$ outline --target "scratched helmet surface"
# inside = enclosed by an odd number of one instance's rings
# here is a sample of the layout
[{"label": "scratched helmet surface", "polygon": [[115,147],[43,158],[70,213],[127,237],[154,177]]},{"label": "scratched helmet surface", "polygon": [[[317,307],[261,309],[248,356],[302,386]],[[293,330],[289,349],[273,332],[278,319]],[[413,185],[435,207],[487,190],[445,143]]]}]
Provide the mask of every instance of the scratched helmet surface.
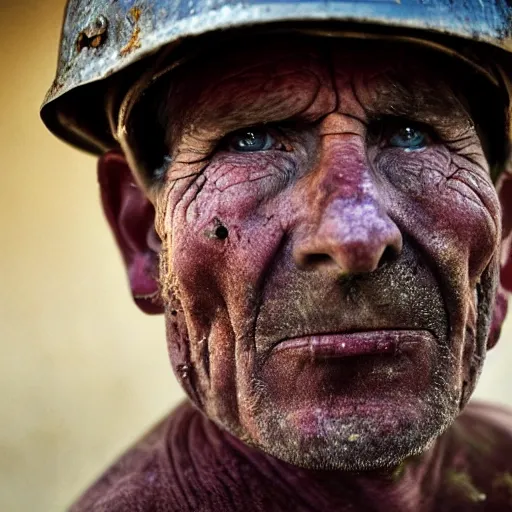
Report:
[{"label": "scratched helmet surface", "polygon": [[294,26],[306,23],[319,27],[323,25],[354,28],[362,33],[386,30],[426,40],[443,40],[443,46],[472,44],[487,50],[489,60],[506,60],[512,51],[512,1],[505,0],[69,0],[65,14],[56,78],[44,101],[41,114],[44,122],[53,133],[70,143],[84,150],[99,154],[115,145],[105,112],[104,96],[109,86],[109,77],[123,72],[135,64],[139,65],[164,46],[181,44],[186,41],[217,33],[274,26]]}]

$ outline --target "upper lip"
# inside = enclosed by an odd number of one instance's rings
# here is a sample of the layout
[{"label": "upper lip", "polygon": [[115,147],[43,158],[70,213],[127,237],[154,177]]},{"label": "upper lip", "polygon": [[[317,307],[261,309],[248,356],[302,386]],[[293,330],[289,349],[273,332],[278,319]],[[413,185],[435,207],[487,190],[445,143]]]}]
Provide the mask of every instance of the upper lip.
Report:
[{"label": "upper lip", "polygon": [[[375,272],[368,274],[335,278],[322,272],[305,273],[278,260],[273,270],[265,277],[254,319],[254,339],[257,352],[263,355],[271,351],[283,341],[310,336],[326,336],[332,334],[347,334],[359,332],[428,330],[440,344],[445,341],[449,319],[442,293],[430,267],[422,256],[416,253],[409,244],[405,244],[399,259],[392,265],[382,267]],[[287,249],[281,254],[284,262],[288,254]]]}]

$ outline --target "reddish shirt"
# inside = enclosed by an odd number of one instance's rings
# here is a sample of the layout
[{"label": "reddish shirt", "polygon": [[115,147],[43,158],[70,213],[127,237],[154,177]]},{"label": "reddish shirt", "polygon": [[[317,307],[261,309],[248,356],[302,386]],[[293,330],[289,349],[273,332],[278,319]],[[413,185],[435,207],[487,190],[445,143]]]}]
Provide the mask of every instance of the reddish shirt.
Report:
[{"label": "reddish shirt", "polygon": [[334,511],[338,512],[407,511],[463,512],[480,511],[512,512],[512,412],[501,407],[478,403],[469,405],[449,430],[423,456],[412,459],[394,472],[354,473],[311,471],[294,467],[247,446],[222,430],[187,402],[179,407],[130,450],[95,483],[72,508],[72,512],[92,511],[147,512],[223,512]]}]

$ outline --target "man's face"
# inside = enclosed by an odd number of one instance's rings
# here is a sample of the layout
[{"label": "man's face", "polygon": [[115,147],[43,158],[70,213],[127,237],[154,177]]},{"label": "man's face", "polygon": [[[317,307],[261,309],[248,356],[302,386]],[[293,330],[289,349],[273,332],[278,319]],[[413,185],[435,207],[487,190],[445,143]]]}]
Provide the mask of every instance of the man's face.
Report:
[{"label": "man's face", "polygon": [[152,194],[157,213],[156,227],[163,244],[160,278],[165,298],[168,343],[174,370],[192,399],[209,417],[246,442],[284,460],[303,467],[359,470],[392,465],[422,450],[451,423],[472,391],[484,356],[498,267],[497,252],[501,235],[499,202],[489,174],[489,167],[462,89],[442,58],[413,48],[375,43],[261,40],[256,44],[216,56],[215,64],[185,68],[175,76],[169,97],[161,106],[160,116],[169,120],[168,142],[171,163]]}]

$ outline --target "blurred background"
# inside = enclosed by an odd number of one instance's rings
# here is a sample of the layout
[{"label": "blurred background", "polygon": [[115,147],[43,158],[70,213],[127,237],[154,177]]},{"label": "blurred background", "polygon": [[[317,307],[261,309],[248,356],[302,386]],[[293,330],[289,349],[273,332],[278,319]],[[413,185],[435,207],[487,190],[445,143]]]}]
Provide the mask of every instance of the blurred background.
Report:
[{"label": "blurred background", "polygon": [[95,159],[66,146],[50,135],[39,120],[39,107],[54,77],[59,36],[65,0],[0,0],[0,280],[0,512],[33,512],[62,511],[109,463],[170,409],[182,395],[173,376],[166,351],[163,318],[143,315],[131,301],[121,261],[100,210],[96,180]]},{"label": "blurred background", "polygon": [[[39,107],[54,77],[64,0],[0,0],[0,54],[1,70],[0,101],[0,395],[0,512],[63,511],[106,466],[173,406],[183,396],[171,372],[166,350],[162,317],[145,317],[131,302],[122,265],[101,213],[96,183],[94,159],[64,145],[49,134],[39,120]],[[497,349],[490,354],[477,393],[478,397],[512,404],[510,366],[512,359],[512,322],[510,318]]]}]

